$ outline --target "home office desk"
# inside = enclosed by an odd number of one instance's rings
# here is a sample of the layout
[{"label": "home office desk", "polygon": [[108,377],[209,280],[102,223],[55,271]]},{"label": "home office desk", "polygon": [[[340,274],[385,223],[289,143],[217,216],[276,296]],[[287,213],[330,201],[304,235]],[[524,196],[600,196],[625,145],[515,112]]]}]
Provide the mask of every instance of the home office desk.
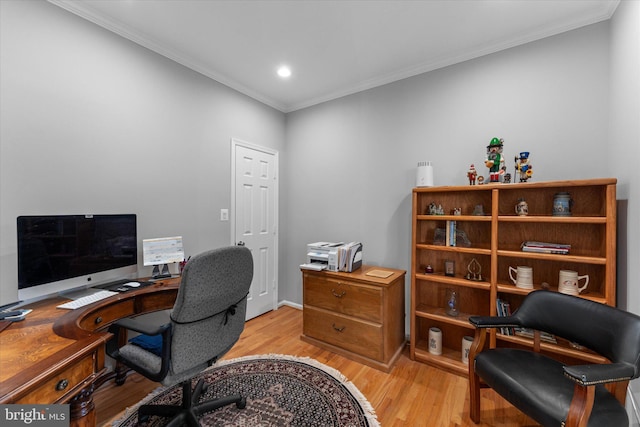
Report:
[{"label": "home office desk", "polygon": [[15,322],[0,333],[0,404],[31,404],[70,403],[71,426],[95,426],[96,419],[92,395],[95,385],[107,374],[105,366],[105,344],[112,335],[107,330],[108,326],[116,320],[155,311],[173,308],[181,278],[171,278],[119,294],[75,310],[57,309],[57,305],[67,301],[63,298],[56,297],[40,301],[25,307],[33,310],[24,321]]}]

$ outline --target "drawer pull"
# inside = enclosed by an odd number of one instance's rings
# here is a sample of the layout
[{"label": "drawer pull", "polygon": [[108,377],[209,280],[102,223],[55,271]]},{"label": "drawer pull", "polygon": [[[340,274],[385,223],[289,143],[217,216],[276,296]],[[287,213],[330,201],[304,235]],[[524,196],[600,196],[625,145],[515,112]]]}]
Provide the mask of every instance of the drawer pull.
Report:
[{"label": "drawer pull", "polygon": [[332,324],[334,330],[338,331],[339,332],[343,332],[346,326],[344,326],[340,327],[340,328],[335,325],[335,323]]},{"label": "drawer pull", "polygon": [[69,384],[68,380],[64,379],[62,379],[57,383],[55,388],[56,388],[57,391],[61,391],[65,389],[66,389]]},{"label": "drawer pull", "polygon": [[341,298],[346,295],[346,291],[342,291],[341,293],[337,293],[335,289],[332,289],[331,291],[334,297],[339,298]]},{"label": "drawer pull", "polygon": [[103,319],[103,318],[99,316],[100,317],[97,317],[94,321],[95,324],[97,325],[101,323],[102,323]]}]

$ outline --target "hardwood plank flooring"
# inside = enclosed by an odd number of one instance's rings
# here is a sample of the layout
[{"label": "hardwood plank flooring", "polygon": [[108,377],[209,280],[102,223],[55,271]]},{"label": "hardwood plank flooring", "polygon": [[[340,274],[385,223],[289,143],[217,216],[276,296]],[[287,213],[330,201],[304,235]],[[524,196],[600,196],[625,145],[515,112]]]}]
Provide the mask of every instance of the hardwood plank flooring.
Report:
[{"label": "hardwood plank flooring", "polygon": [[[250,355],[275,353],[311,357],[342,372],[366,397],[373,406],[382,427],[510,427],[537,426],[537,424],[516,409],[490,389],[481,391],[482,407],[481,423],[475,425],[469,418],[468,379],[410,360],[408,347],[391,372],[387,374],[299,340],[302,330],[302,310],[286,306],[248,321],[240,339],[225,357],[227,359]],[[98,426],[110,426],[112,420],[119,418],[124,409],[133,405],[160,385],[132,372],[123,386],[118,387],[111,382],[104,385],[94,393],[94,401],[96,405]]]}]

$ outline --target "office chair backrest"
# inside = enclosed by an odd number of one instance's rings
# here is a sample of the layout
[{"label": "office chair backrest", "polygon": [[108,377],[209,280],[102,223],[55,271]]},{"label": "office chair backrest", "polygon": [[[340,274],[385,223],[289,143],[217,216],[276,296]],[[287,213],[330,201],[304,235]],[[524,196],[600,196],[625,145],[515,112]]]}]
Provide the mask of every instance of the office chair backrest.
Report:
[{"label": "office chair backrest", "polygon": [[186,373],[198,371],[228,351],[238,339],[244,327],[246,308],[246,298],[253,278],[253,260],[250,250],[245,247],[232,246],[205,252],[191,258],[183,270],[181,283],[171,316],[173,331],[171,346],[171,365],[169,376],[184,377]]},{"label": "office chair backrest", "polygon": [[619,309],[582,298],[549,291],[536,291],[531,293],[524,299],[522,304],[514,314],[527,327],[555,334],[584,346],[606,357],[613,362],[626,363],[634,367],[634,378],[640,377],[640,316]]}]

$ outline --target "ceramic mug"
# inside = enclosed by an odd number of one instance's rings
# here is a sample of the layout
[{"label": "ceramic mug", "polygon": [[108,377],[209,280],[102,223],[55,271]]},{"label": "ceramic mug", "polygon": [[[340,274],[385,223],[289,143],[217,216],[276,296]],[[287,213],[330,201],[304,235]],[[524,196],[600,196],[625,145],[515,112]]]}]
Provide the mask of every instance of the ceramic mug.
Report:
[{"label": "ceramic mug", "polygon": [[435,327],[431,327],[429,330],[429,353],[436,355],[442,355],[442,332],[439,328]]},{"label": "ceramic mug", "polygon": [[[588,286],[589,280],[589,276],[587,275],[579,276],[576,271],[568,270],[560,270],[559,275],[559,281],[558,288],[559,292],[571,295],[578,295]],[[585,278],[585,282],[583,286],[579,286],[579,281]]]},{"label": "ceramic mug", "polygon": [[474,338],[471,336],[464,336],[462,339],[461,350],[462,348],[462,357],[461,359],[464,364],[468,364],[469,362],[469,356],[470,348],[473,342]]},{"label": "ceramic mug", "polygon": [[[516,268],[509,266],[509,276],[512,281],[518,288],[529,289],[533,289],[533,276],[532,267],[524,266],[519,266]],[[514,278],[514,272],[516,276]]]}]

